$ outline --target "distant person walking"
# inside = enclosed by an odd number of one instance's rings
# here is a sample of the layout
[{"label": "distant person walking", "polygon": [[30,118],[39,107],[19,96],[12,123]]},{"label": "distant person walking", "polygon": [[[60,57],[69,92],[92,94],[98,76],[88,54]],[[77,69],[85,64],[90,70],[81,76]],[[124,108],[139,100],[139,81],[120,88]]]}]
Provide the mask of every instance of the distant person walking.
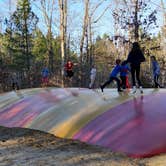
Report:
[{"label": "distant person walking", "polygon": [[95,65],[92,65],[92,67],[90,73],[90,82],[89,87],[90,89],[94,87],[95,77],[96,79],[96,75],[97,69],[96,71]]},{"label": "distant person walking", "polygon": [[158,79],[159,81],[160,71],[160,67],[157,61],[155,56],[151,56],[152,69],[153,73],[153,77],[155,85],[155,88],[161,88],[161,84],[160,86]]},{"label": "distant person walking", "polygon": [[136,77],[139,88],[141,93],[143,93],[142,84],[140,78],[140,71],[141,63],[145,61],[145,58],[142,51],[141,50],[139,45],[138,42],[134,42],[131,50],[129,53],[127,60],[128,63],[130,63],[131,71],[132,81],[133,89],[133,93],[136,93],[136,82],[135,77]]}]

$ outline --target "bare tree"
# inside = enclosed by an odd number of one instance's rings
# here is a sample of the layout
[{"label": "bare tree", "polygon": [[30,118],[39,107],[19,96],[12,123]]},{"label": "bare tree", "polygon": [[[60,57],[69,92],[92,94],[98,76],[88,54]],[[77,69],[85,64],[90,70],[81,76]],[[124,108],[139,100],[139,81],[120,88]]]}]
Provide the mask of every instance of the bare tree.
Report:
[{"label": "bare tree", "polygon": [[[82,35],[80,43],[80,61],[90,62],[91,65],[92,61],[92,47],[93,43],[92,38],[92,25],[97,23],[102,17],[105,13],[109,7],[108,5],[96,19],[94,16],[96,12],[103,3],[107,1],[106,0],[102,0],[97,3],[96,4],[92,6],[90,2],[92,1],[88,0],[84,0],[84,4],[85,8],[84,13],[83,26],[82,31]],[[86,40],[86,57],[83,57],[83,51],[85,42]]]},{"label": "bare tree", "polygon": [[56,14],[54,14],[56,10],[55,11],[56,4],[56,0],[48,0],[50,1],[44,0],[40,0],[33,4],[41,11],[44,18],[45,25],[47,28],[47,54],[46,61],[48,65],[51,72],[53,72],[54,68],[53,61],[53,52],[52,48],[53,48],[52,44],[53,40],[53,30],[52,30],[53,28],[54,18],[55,20],[54,15]]},{"label": "bare tree", "polygon": [[97,23],[98,23],[99,20],[104,16],[105,12],[109,9],[110,5],[106,6],[106,8],[99,14],[101,15],[98,15],[95,19],[95,13],[98,9],[106,0],[103,0],[101,1],[92,7],[91,11],[90,12],[88,22],[89,20],[88,24],[89,22],[88,27],[89,25],[89,51],[88,62],[90,63],[90,67],[92,65],[93,61],[93,34],[92,30],[93,32],[92,26]]},{"label": "bare tree", "polygon": [[[93,62],[93,34],[92,25],[97,23],[102,17],[108,8],[108,7],[97,17],[95,16],[96,12],[99,8],[105,1],[106,0],[102,0],[97,3],[96,3],[92,5],[91,0],[84,0],[84,14],[82,30],[82,34],[80,42],[80,55],[81,69],[81,73],[88,73],[90,69]],[[82,82],[85,86],[86,82],[85,84],[86,77],[85,79],[83,74],[81,78],[82,80]]]},{"label": "bare tree", "polygon": [[63,67],[64,69],[64,63],[66,59],[66,51],[67,35],[67,0],[59,0],[59,4],[60,16],[60,32],[61,48],[61,64],[62,70],[61,68],[62,80],[62,87],[64,83],[63,82],[63,78],[64,72]]},{"label": "bare tree", "polygon": [[83,22],[83,26],[82,35],[80,43],[80,60],[82,63],[83,59],[83,50],[85,38],[85,35],[87,38],[88,32],[87,34],[88,29],[88,25],[89,11],[89,0],[85,0],[84,2],[85,2],[84,6],[85,4],[85,9]]},{"label": "bare tree", "polygon": [[[114,10],[113,15],[115,20],[120,28],[126,31],[129,31],[129,38],[132,40],[137,41],[141,39],[142,38],[146,37],[149,32],[152,27],[153,29],[158,26],[156,24],[157,17],[156,19],[157,10],[151,10],[149,6],[148,7],[148,3],[150,3],[150,0],[149,1],[145,0],[146,1],[138,0],[133,0],[129,1],[123,0],[124,3],[123,4],[120,8]],[[138,33],[140,32],[140,29],[142,34]],[[125,9],[127,8],[128,10]]]}]

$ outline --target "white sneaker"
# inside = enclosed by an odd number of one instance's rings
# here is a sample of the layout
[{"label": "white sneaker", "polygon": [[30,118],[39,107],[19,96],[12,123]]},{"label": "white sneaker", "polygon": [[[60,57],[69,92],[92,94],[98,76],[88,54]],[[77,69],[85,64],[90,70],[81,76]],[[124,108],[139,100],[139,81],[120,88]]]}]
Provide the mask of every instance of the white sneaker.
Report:
[{"label": "white sneaker", "polygon": [[141,85],[139,88],[140,89],[140,93],[143,93],[143,89]]},{"label": "white sneaker", "polygon": [[137,89],[136,90],[136,86],[133,86],[132,94],[133,92],[133,94],[136,93]]}]

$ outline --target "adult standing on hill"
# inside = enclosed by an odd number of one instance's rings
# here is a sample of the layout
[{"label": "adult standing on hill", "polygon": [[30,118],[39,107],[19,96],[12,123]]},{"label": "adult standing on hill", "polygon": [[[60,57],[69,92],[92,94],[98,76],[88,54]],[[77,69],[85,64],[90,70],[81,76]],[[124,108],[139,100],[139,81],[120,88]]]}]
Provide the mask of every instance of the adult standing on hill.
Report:
[{"label": "adult standing on hill", "polygon": [[134,42],[131,50],[129,53],[127,60],[128,63],[130,63],[131,71],[132,81],[133,89],[133,93],[136,93],[136,84],[135,77],[136,77],[139,88],[141,93],[143,93],[142,84],[140,80],[140,71],[141,63],[145,61],[145,58],[143,52],[142,52],[138,43],[139,42]]}]

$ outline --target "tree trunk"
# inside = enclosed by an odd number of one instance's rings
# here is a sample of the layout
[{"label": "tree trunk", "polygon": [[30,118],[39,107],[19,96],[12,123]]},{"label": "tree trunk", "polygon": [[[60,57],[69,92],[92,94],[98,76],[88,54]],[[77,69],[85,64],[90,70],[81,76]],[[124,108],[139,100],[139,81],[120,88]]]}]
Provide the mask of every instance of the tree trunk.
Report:
[{"label": "tree trunk", "polygon": [[50,21],[50,24],[48,30],[48,39],[47,43],[48,51],[48,63],[49,69],[52,74],[53,70],[53,55],[52,40],[52,35],[51,22],[53,21]]},{"label": "tree trunk", "polygon": [[83,51],[84,45],[85,37],[87,34],[88,23],[89,9],[89,0],[85,0],[85,10],[84,17],[83,28],[81,40],[80,45],[80,62],[82,63],[84,59],[83,55]]},{"label": "tree trunk", "polygon": [[27,24],[27,20],[25,18],[25,35],[24,33],[25,37],[24,35],[25,39],[25,52],[26,58],[27,72],[27,77],[28,87],[31,87],[30,72],[31,72],[30,69],[30,62],[29,47],[28,32]]},{"label": "tree trunk", "polygon": [[135,0],[135,9],[134,22],[134,35],[135,41],[138,41],[139,39],[139,29],[138,16],[138,9],[139,11],[138,6],[138,0]]},{"label": "tree trunk", "polygon": [[61,83],[63,88],[64,84],[64,80],[63,82],[64,76],[64,65],[66,58],[66,38],[67,34],[66,36],[67,32],[67,0],[59,0],[60,16],[60,32],[61,48],[61,71],[62,83]]},{"label": "tree trunk", "polygon": [[92,43],[93,45],[92,36],[92,28],[91,17],[89,17],[89,46],[90,44],[89,49],[89,60],[90,68],[91,68],[93,61],[93,54]]}]

